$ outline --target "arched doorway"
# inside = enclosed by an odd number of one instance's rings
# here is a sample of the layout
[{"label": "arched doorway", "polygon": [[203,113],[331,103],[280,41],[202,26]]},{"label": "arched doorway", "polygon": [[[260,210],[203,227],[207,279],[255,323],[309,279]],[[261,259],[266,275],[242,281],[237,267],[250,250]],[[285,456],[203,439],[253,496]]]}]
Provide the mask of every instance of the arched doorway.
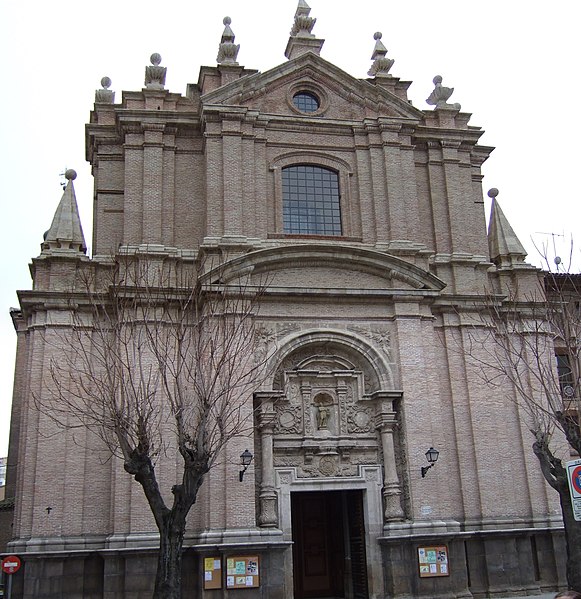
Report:
[{"label": "arched doorway", "polygon": [[285,538],[293,543],[292,567],[295,599],[365,599],[369,596],[381,596],[382,583],[379,548],[376,539],[382,535],[384,522],[404,519],[404,514],[400,499],[401,489],[395,458],[397,416],[394,405],[402,393],[393,389],[393,374],[388,360],[389,348],[380,351],[356,335],[337,331],[309,331],[289,340],[278,355],[278,367],[272,381],[273,389],[256,394],[261,453],[260,524],[281,527]]}]

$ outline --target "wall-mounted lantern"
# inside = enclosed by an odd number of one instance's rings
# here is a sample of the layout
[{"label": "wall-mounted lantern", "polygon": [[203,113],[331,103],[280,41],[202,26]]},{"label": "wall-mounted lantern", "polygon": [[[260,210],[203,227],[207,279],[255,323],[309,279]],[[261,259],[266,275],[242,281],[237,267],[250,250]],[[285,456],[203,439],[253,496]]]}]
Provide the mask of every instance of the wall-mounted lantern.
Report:
[{"label": "wall-mounted lantern", "polygon": [[243,480],[244,473],[247,471],[248,467],[252,461],[254,455],[250,451],[246,449],[240,456],[241,464],[243,467],[243,469],[239,471],[239,481],[242,482]]},{"label": "wall-mounted lantern", "polygon": [[423,479],[426,475],[427,471],[433,466],[438,459],[439,455],[439,451],[431,447],[425,454],[426,458],[429,463],[429,465],[421,468],[421,475]]}]

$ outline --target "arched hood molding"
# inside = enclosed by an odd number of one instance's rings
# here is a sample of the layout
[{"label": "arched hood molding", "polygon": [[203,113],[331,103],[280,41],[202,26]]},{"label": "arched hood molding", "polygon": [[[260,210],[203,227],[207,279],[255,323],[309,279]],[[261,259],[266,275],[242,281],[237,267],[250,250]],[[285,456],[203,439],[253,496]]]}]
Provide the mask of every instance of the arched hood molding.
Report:
[{"label": "arched hood molding", "polygon": [[310,329],[292,334],[281,340],[280,345],[270,358],[268,370],[273,373],[272,388],[280,388],[282,383],[281,376],[285,369],[300,367],[307,354],[332,356],[346,370],[359,370],[365,374],[367,392],[394,390],[394,377],[393,366],[382,351],[373,347],[356,333],[333,329]]},{"label": "arched hood molding", "polygon": [[351,269],[381,277],[390,282],[389,288],[393,288],[392,280],[398,281],[417,290],[440,292],[446,285],[442,280],[425,270],[392,255],[370,249],[341,245],[329,245],[313,243],[282,246],[254,251],[234,259],[209,271],[203,278],[205,283],[226,285],[249,275],[266,275],[287,268],[322,266]]}]

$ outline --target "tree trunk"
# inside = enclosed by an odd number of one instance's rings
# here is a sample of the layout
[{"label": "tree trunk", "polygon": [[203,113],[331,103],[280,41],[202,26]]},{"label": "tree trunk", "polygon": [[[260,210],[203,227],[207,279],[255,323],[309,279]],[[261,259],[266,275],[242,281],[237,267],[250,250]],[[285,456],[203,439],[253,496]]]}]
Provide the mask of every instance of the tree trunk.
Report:
[{"label": "tree trunk", "polygon": [[171,510],[167,508],[160,493],[153,465],[149,456],[142,450],[133,450],[124,464],[125,470],[135,476],[136,481],[141,484],[153,514],[159,531],[160,539],[157,568],[153,599],[181,599],[182,548],[185,530],[187,513],[194,502],[199,485],[194,488],[194,493],[184,501],[183,485],[175,485],[172,489],[174,496],[174,504]]},{"label": "tree trunk", "polygon": [[181,599],[182,550],[185,527],[185,518],[176,517],[173,511],[167,514],[160,529],[160,544],[154,593],[154,599]]},{"label": "tree trunk", "polygon": [[567,480],[566,473],[563,481],[560,476],[557,479],[562,513],[563,517],[567,551],[567,560],[566,569],[569,588],[576,591],[581,592],[581,521],[576,521],[574,517],[571,498]]},{"label": "tree trunk", "polygon": [[539,460],[543,475],[552,488],[559,493],[565,535],[567,556],[566,570],[567,580],[569,588],[581,592],[581,521],[575,521],[568,482],[568,474],[561,460],[554,456],[548,445],[548,436],[538,432],[537,440],[533,445],[533,451]]}]

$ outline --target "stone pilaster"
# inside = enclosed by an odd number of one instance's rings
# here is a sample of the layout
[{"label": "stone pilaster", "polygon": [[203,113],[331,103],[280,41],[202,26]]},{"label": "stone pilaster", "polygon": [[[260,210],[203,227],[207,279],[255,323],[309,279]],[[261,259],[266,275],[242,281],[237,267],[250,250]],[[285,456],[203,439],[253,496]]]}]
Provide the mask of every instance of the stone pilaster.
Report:
[{"label": "stone pilaster", "polygon": [[143,136],[140,125],[124,125],[125,141],[124,146],[125,162],[124,177],[124,205],[123,216],[124,220],[122,237],[124,245],[134,245],[142,243],[143,203],[142,199],[144,186],[143,169]]},{"label": "stone pilaster", "polygon": [[379,432],[381,440],[383,455],[383,468],[384,478],[383,482],[384,518],[384,522],[396,521],[400,521],[405,518],[401,503],[401,486],[396,466],[394,435],[394,429],[396,425],[396,414],[393,410],[392,401],[388,398],[381,398],[376,416],[376,427]]},{"label": "stone pilaster", "polygon": [[261,480],[259,496],[259,507],[258,524],[263,527],[274,527],[278,526],[277,499],[274,478],[274,468],[273,437],[276,414],[274,408],[274,400],[277,398],[270,393],[255,394],[260,403],[258,418],[258,426],[261,442]]},{"label": "stone pilaster", "polygon": [[[371,189],[372,181],[370,158],[367,133],[363,127],[354,130],[358,181],[360,189]],[[373,195],[369,193],[360,194],[361,232],[362,238],[371,242],[375,242],[377,238],[376,215],[376,206],[373,200]]]},{"label": "stone pilaster", "polygon": [[143,123],[144,142],[143,155],[144,153],[143,184],[143,243],[158,245],[162,245],[162,208],[163,192],[162,188],[163,176],[163,138],[164,124]]},{"label": "stone pilaster", "polygon": [[432,208],[434,235],[437,254],[448,254],[452,252],[452,248],[448,202],[446,194],[446,186],[443,169],[442,147],[439,141],[435,140],[427,140],[428,166],[428,177],[431,196],[430,201]]},{"label": "stone pilaster", "polygon": [[386,190],[388,211],[389,235],[390,241],[399,240],[410,240],[408,229],[405,200],[403,192],[403,178],[401,174],[401,166],[400,159],[401,153],[399,136],[400,124],[380,123],[380,133],[384,157],[387,189]]},{"label": "stone pilaster", "polygon": [[223,173],[224,207],[224,236],[230,236],[241,235],[243,223],[242,200],[243,189],[242,164],[244,160],[242,153],[242,144],[241,115],[234,114],[231,118],[225,118],[222,122],[222,130],[223,140],[222,145],[224,169]]}]

